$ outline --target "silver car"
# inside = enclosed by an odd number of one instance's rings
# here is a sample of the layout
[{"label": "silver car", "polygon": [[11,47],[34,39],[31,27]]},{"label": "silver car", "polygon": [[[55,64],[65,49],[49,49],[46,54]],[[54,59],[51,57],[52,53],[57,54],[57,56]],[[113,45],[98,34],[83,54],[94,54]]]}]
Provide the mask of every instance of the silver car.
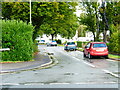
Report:
[{"label": "silver car", "polygon": [[76,46],[75,42],[67,42],[65,45],[64,50],[77,50],[77,44]]},{"label": "silver car", "polygon": [[51,41],[47,43],[47,46],[57,46],[57,42],[55,41]]}]

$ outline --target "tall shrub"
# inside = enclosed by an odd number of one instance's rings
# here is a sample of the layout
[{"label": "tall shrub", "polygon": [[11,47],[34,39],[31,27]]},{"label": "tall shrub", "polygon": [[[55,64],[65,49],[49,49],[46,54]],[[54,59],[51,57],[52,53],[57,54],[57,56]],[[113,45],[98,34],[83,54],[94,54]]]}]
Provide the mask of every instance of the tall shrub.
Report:
[{"label": "tall shrub", "polygon": [[7,60],[16,61],[27,61],[32,59],[33,47],[32,35],[33,33],[33,26],[22,21],[10,20],[3,20],[2,23],[2,48],[10,48],[10,51],[3,51],[2,54],[2,61],[9,61]]},{"label": "tall shrub", "polygon": [[120,32],[119,31],[114,33],[113,33],[110,40],[109,47],[110,52],[120,54],[120,44],[119,46],[120,42]]},{"label": "tall shrub", "polygon": [[83,48],[88,42],[77,41],[77,47],[79,47]]}]

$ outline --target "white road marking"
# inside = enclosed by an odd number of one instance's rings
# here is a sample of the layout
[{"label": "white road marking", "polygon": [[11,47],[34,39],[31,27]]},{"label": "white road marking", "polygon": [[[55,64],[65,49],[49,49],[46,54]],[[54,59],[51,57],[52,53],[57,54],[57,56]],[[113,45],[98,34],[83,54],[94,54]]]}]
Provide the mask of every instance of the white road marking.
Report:
[{"label": "white road marking", "polygon": [[82,62],[90,66],[95,68],[96,66],[93,65],[89,63],[85,62]]},{"label": "white road marking", "polygon": [[107,61],[116,62],[116,61],[119,62],[116,60],[106,59]]},{"label": "white road marking", "polygon": [[105,73],[111,74],[111,75],[116,77],[119,78],[119,76],[118,75],[111,72],[107,70],[103,69],[102,71],[107,72]]},{"label": "white road marking", "polygon": [[[81,62],[86,63],[84,64],[88,65],[95,68],[95,66],[91,64],[84,61]],[[72,58],[77,59],[75,60],[79,61],[81,60],[73,56]],[[71,56],[69,54],[66,55]]]},{"label": "white road marking", "polygon": [[118,82],[103,82],[104,84],[108,84],[109,83],[110,84],[114,84]]},{"label": "white road marking", "polygon": [[9,71],[0,71],[1,73],[5,73]]},{"label": "white road marking", "polygon": [[15,83],[0,83],[0,85],[19,85],[21,84]]},{"label": "white road marking", "polygon": [[[97,82],[79,82],[77,83],[51,83],[47,84],[43,83],[33,83],[29,84],[31,83],[27,84],[22,84],[25,85],[62,85],[65,84],[63,85],[73,84],[77,84],[75,85],[82,84],[100,84],[100,81],[99,83]],[[21,85],[18,83],[0,83],[0,85]],[[118,82],[102,82],[103,85],[103,83],[106,84],[114,84]]]},{"label": "white road marking", "polygon": [[71,84],[69,83],[50,83],[50,85],[61,84]]},{"label": "white road marking", "polygon": [[46,85],[43,83],[39,83],[41,84],[33,83],[35,84],[31,83],[33,84],[23,84],[26,85]]}]

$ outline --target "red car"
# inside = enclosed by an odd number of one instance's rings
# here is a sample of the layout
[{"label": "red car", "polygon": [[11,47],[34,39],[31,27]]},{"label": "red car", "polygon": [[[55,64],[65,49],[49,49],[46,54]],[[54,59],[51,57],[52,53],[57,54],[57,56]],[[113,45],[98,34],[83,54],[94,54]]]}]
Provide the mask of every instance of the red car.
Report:
[{"label": "red car", "polygon": [[84,52],[83,50],[84,57],[93,58],[93,56],[105,56],[103,57],[108,58],[108,49],[106,43],[102,42],[92,42],[88,43],[85,47]]}]

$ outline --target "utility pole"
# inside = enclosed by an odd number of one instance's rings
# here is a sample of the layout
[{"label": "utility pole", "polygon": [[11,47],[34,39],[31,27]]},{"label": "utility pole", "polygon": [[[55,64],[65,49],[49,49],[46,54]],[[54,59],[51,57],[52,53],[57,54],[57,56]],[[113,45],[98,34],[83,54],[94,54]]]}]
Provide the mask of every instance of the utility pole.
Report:
[{"label": "utility pole", "polygon": [[30,24],[32,24],[31,15],[31,0],[30,1]]}]

